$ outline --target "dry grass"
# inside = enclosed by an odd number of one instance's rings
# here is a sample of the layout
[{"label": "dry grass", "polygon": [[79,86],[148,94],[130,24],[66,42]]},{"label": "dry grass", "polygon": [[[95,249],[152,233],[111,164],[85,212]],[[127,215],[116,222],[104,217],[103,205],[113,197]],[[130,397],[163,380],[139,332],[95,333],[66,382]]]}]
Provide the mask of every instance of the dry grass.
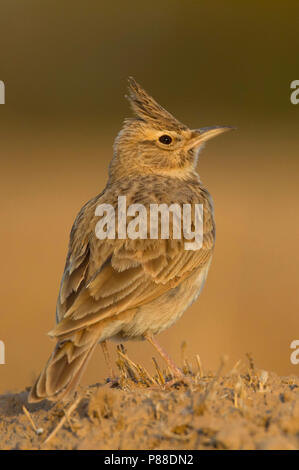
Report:
[{"label": "dry grass", "polygon": [[96,384],[78,392],[74,400],[66,406],[46,402],[36,405],[27,405],[28,390],[15,395],[9,394],[0,396],[0,435],[1,449],[157,449],[299,449],[299,379],[294,377],[280,378],[276,375],[256,368],[251,356],[235,365],[225,377],[222,372],[226,358],[221,359],[218,371],[214,374],[205,373],[199,355],[190,360],[186,357],[186,348],[183,344],[181,353],[183,369],[187,379],[176,383],[169,370],[162,369],[154,359],[156,371],[152,376],[142,365],[132,362],[123,346],[118,346],[117,357],[118,378],[105,384]]}]

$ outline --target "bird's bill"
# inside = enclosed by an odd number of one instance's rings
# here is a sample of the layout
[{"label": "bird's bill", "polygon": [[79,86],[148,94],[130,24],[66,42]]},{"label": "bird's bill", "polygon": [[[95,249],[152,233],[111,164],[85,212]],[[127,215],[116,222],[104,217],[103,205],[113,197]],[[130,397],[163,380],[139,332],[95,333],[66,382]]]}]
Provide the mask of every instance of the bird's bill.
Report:
[{"label": "bird's bill", "polygon": [[209,140],[225,132],[236,129],[234,127],[226,126],[215,126],[211,127],[207,127],[194,130],[195,136],[188,145],[188,150],[192,148],[196,147]]}]

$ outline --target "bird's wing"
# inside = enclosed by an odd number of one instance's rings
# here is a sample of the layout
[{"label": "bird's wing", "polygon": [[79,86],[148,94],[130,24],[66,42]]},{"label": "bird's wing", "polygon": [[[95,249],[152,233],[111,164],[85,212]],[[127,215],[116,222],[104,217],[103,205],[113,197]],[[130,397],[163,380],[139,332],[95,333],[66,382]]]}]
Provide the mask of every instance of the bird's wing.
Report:
[{"label": "bird's wing", "polygon": [[161,239],[153,240],[149,239],[103,240],[96,239],[93,218],[90,216],[91,223],[86,225],[88,218],[88,212],[94,210],[94,206],[83,208],[72,231],[68,256],[57,305],[57,326],[50,332],[51,336],[62,337],[66,334],[89,326],[125,311],[132,310],[157,298],[178,285],[195,271],[204,267],[210,259],[214,245],[215,229],[211,208],[208,204],[204,206],[203,241],[202,246],[198,251],[185,250],[184,243],[188,240]]}]

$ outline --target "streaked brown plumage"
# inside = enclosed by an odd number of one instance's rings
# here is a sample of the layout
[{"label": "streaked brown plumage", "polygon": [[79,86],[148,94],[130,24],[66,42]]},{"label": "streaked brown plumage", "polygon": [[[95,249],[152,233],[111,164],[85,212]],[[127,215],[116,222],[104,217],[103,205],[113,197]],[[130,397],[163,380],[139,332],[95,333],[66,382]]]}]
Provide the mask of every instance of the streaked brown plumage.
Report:
[{"label": "streaked brown plumage", "polygon": [[[71,232],[68,253],[57,304],[57,326],[48,334],[57,340],[56,347],[31,391],[29,399],[33,402],[44,399],[59,400],[70,396],[78,382],[96,345],[109,339],[148,339],[152,342],[152,337],[172,325],[198,296],[203,286],[211,260],[215,239],[215,229],[212,200],[208,192],[203,186],[196,171],[199,149],[206,140],[231,128],[221,127],[192,130],[178,121],[151,98],[134,80],[130,78],[129,99],[136,117],[126,121],[115,142],[113,158],[110,165],[108,182],[103,192],[83,206],[75,221]],[[203,204],[203,246],[197,251],[184,250],[184,239],[131,239],[99,240],[94,233],[98,219],[95,215],[95,208],[102,203],[109,203],[116,208],[118,195],[127,196],[127,205],[141,202],[147,209],[151,203]],[[171,137],[171,144],[163,144],[158,138],[165,134]]]}]

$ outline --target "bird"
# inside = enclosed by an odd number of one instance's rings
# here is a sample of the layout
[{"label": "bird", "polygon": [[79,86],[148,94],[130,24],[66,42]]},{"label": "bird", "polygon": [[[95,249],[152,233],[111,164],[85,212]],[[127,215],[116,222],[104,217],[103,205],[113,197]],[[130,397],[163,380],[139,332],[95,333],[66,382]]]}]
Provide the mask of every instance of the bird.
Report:
[{"label": "bird", "polygon": [[[199,154],[205,143],[212,138],[233,128],[229,126],[217,126],[193,129],[183,124],[164,108],[137,83],[134,78],[130,77],[127,97],[134,115],[124,120],[123,125],[114,142],[113,153],[108,172],[108,181],[103,191],[84,205],[77,215],[71,230],[67,258],[58,296],[56,312],[56,326],[47,334],[57,342],[52,354],[30,391],[29,402],[36,402],[46,399],[53,401],[68,400],[74,393],[97,345],[101,344],[107,358],[107,341],[147,340],[169,365],[174,377],[181,378],[183,374],[156,339],[157,335],[174,324],[198,297],[204,285],[212,259],[215,242],[215,225],[213,199],[203,184],[197,171]],[[118,237],[101,239],[95,235],[99,218],[96,213],[98,205],[111,205],[117,211],[118,196],[125,196],[127,205],[141,204],[147,209],[156,204],[179,205],[189,204],[193,211],[191,215],[191,226],[195,226],[195,205],[202,207],[202,245],[196,250],[185,249],[186,236],[174,237],[170,230],[169,238],[162,238],[160,229],[158,237]],[[171,220],[174,225],[174,215]]]}]

